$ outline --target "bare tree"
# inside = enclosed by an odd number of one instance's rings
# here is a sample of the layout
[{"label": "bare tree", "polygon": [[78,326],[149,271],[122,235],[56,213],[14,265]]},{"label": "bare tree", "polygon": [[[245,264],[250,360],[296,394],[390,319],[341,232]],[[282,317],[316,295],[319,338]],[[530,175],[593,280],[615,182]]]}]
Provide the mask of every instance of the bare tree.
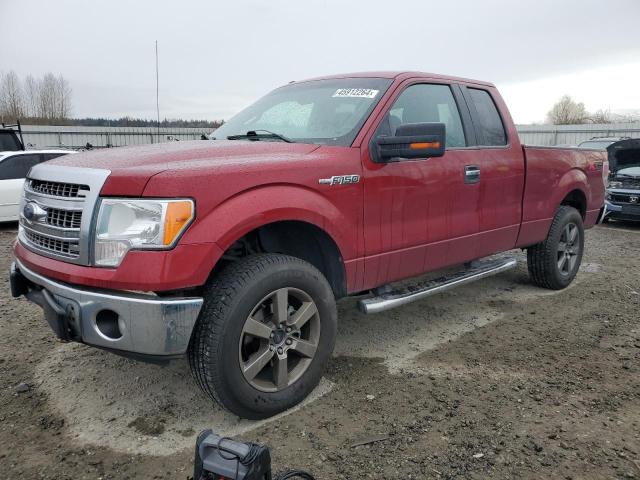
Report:
[{"label": "bare tree", "polygon": [[589,118],[589,114],[587,112],[583,102],[577,103],[568,95],[564,95],[552,108],[547,115],[547,122],[552,124],[559,125],[577,124],[586,123]]},{"label": "bare tree", "polygon": [[0,81],[0,113],[3,118],[12,119],[16,119],[22,117],[25,112],[25,105],[23,92],[19,78],[14,71],[9,71],[7,74],[3,75]]},{"label": "bare tree", "polygon": [[68,82],[61,75],[57,77],[52,73],[49,72],[43,76],[39,83],[37,104],[38,116],[48,120],[67,119],[71,113],[71,89]]},{"label": "bare tree", "polygon": [[46,73],[39,82],[38,107],[40,114],[39,116],[48,120],[56,119],[56,101],[57,81],[55,76],[51,73]]},{"label": "bare tree", "polygon": [[635,123],[640,122],[640,110],[629,110],[627,111],[619,112],[612,114],[612,122],[619,123]]},{"label": "bare tree", "polygon": [[56,98],[57,114],[57,118],[66,119],[71,115],[71,98],[72,90],[70,86],[68,81],[61,75],[59,75],[56,80],[57,80]]},{"label": "bare tree", "polygon": [[590,119],[592,123],[597,124],[608,124],[613,122],[611,115],[611,111],[601,109],[591,114]]},{"label": "bare tree", "polygon": [[39,102],[40,82],[32,75],[28,75],[24,80],[25,108],[27,116],[32,117],[42,117],[39,107]]}]

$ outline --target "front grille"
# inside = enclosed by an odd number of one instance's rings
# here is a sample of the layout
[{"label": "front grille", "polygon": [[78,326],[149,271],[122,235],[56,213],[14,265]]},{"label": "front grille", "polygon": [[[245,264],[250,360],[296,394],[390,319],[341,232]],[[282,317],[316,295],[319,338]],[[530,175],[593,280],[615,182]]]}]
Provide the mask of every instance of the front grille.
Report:
[{"label": "front grille", "polygon": [[48,208],[47,211],[46,223],[49,225],[60,228],[66,228],[79,229],[81,225],[82,213],[81,211],[71,211],[54,208]]},{"label": "front grille", "polygon": [[623,182],[622,183],[622,188],[640,188],[640,178],[623,178],[625,177],[616,180]]},{"label": "front grille", "polygon": [[90,190],[89,186],[81,184],[46,181],[32,179],[29,186],[32,191],[46,195],[64,197],[82,197]]},{"label": "front grille", "polygon": [[20,231],[18,237],[23,246],[40,255],[80,265],[91,265],[91,218],[99,198],[99,194],[109,174],[109,170],[57,165],[50,165],[46,162],[32,167],[29,173],[29,177],[25,182],[21,210],[28,203],[35,203],[42,210],[36,209],[40,215],[28,220],[24,215],[20,215]]},{"label": "front grille", "polygon": [[[632,194],[612,193],[611,196],[611,201],[616,202],[622,203],[639,204],[640,202],[640,192],[637,193],[639,194]],[[635,201],[631,202],[631,197],[635,197]]]},{"label": "front grille", "polygon": [[79,252],[77,242],[67,241],[57,239],[38,234],[25,229],[24,233],[26,237],[30,242],[38,247],[51,252],[72,257],[77,257]]}]

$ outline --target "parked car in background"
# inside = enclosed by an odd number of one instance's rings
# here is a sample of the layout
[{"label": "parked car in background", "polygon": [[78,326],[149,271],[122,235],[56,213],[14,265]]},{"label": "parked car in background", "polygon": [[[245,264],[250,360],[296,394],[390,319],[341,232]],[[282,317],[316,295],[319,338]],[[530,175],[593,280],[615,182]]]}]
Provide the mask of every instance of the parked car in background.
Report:
[{"label": "parked car in background", "polygon": [[610,171],[606,194],[606,208],[605,219],[612,219],[640,221],[640,139],[627,139],[612,144],[607,148]]},{"label": "parked car in background", "polygon": [[630,139],[630,137],[593,137],[590,139],[582,142],[578,144],[578,148],[593,149],[605,150],[612,144],[619,141],[623,140]]},{"label": "parked car in background", "polygon": [[17,151],[0,151],[0,222],[15,221],[19,220],[19,207],[20,199],[22,194],[24,181],[31,167],[46,161],[75,152],[70,150],[19,150]]}]

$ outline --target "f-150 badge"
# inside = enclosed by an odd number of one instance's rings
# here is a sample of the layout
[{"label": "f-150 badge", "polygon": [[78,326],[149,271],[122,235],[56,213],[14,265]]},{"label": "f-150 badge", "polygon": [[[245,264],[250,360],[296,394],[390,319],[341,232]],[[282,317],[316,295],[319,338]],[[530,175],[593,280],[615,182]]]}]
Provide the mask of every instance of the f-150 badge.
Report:
[{"label": "f-150 badge", "polygon": [[329,178],[319,179],[319,184],[328,185],[339,185],[354,184],[360,181],[360,175],[339,175],[337,176],[333,176]]}]

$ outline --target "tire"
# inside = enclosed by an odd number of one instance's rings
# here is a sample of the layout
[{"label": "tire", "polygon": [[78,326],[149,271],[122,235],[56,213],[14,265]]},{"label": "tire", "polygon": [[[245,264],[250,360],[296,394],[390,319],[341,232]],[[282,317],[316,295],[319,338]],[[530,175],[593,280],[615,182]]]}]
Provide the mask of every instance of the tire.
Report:
[{"label": "tire", "polygon": [[558,290],[565,288],[573,281],[579,269],[584,249],[584,230],[582,217],[575,208],[568,206],[560,206],[552,222],[549,232],[545,241],[528,248],[527,253],[527,261],[529,274],[533,282],[538,286],[549,289]]},{"label": "tire", "polygon": [[318,384],[335,343],[337,324],[337,312],[333,292],[324,276],[312,265],[300,259],[280,254],[258,254],[230,263],[205,286],[204,303],[188,349],[188,357],[192,373],[201,389],[224,408],[243,418],[256,419],[267,418],[294,406],[304,399]]}]

